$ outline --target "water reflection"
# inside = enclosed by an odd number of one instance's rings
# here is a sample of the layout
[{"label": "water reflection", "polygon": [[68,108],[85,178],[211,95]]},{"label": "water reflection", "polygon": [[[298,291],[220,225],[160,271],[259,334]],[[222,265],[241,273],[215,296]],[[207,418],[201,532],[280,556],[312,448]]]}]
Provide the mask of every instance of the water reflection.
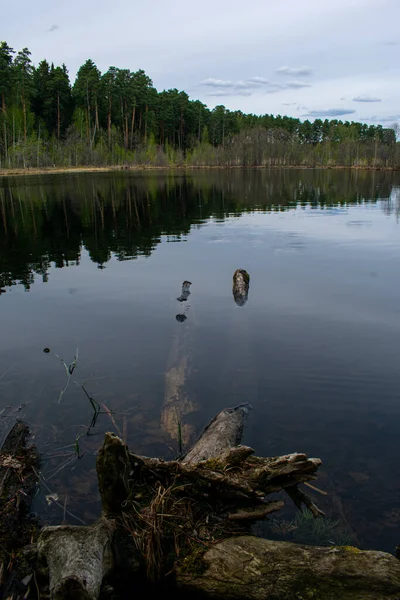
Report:
[{"label": "water reflection", "polygon": [[252,210],[282,212],[297,206],[313,209],[324,208],[326,214],[335,215],[338,208],[384,199],[383,207],[387,214],[398,213],[399,192],[392,186],[392,173],[338,172],[289,171],[268,173],[259,171],[239,172],[232,171],[201,174],[186,177],[160,176],[135,177],[110,175],[58,176],[25,180],[3,178],[0,187],[0,294],[14,284],[22,284],[28,291],[37,276],[47,283],[52,263],[57,268],[78,266],[84,249],[101,270],[106,267],[113,254],[119,261],[152,255],[164,234],[169,241],[179,241],[189,234],[190,230],[212,218],[220,221],[229,216],[238,216]]},{"label": "water reflection", "polygon": [[[254,406],[246,441],[261,454],[282,454],[300,450],[324,459],[319,486],[328,492],[323,509],[355,533],[361,545],[391,549],[398,543],[400,482],[397,448],[400,431],[398,359],[400,282],[394,276],[400,259],[398,174],[334,171],[238,171],[232,170],[173,175],[90,174],[3,180],[0,189],[0,285],[1,291],[0,390],[7,409],[0,413],[4,427],[18,414],[28,419],[44,458],[45,494],[57,493],[62,505],[67,498],[67,510],[88,522],[96,518],[99,510],[94,461],[105,430],[117,431],[136,452],[172,458],[189,445],[209,419],[223,407],[248,401]],[[245,267],[251,275],[251,290],[234,291],[231,276],[238,267]],[[56,353],[70,365],[79,346],[79,359],[70,384],[58,404],[67,374]],[[57,507],[47,505],[43,495],[39,509],[51,523],[61,522]],[[93,405],[100,408],[93,428]]]}]

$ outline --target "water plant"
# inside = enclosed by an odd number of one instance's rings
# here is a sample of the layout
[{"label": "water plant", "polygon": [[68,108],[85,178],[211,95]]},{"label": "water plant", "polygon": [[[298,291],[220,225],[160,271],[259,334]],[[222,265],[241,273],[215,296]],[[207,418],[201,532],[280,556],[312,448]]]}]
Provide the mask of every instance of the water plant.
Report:
[{"label": "water plant", "polygon": [[294,542],[312,545],[325,546],[351,546],[354,541],[352,536],[343,526],[340,520],[335,520],[328,518],[315,518],[308,508],[298,512],[293,520],[277,519],[272,520],[271,530],[276,534]]}]

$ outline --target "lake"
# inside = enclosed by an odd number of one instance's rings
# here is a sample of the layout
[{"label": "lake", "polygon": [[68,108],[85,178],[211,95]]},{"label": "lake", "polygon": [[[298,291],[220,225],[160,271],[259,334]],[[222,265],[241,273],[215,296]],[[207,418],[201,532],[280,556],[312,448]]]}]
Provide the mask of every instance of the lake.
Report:
[{"label": "lake", "polygon": [[[212,170],[189,173],[108,173],[52,175],[0,179],[0,420],[2,440],[17,416],[27,420],[43,457],[41,489],[35,500],[35,509],[46,523],[94,521],[101,510],[96,488],[95,457],[107,429],[119,433],[136,453],[171,458],[178,455],[180,442],[187,448],[217,411],[247,400],[253,406],[244,439],[260,456],[302,452],[324,460],[316,485],[329,495],[308,492],[333,521],[340,531],[348,533],[354,545],[391,551],[400,543],[400,465],[398,458],[400,431],[400,222],[400,174],[387,172],[287,170]],[[238,267],[250,273],[249,300],[241,307],[232,296],[232,275]],[[293,514],[289,505],[283,519],[267,524],[273,535],[288,535]],[[72,363],[79,349],[75,368],[70,378],[64,368]],[[95,405],[102,409],[90,430]],[[182,294],[182,282],[190,281],[189,294]]]}]

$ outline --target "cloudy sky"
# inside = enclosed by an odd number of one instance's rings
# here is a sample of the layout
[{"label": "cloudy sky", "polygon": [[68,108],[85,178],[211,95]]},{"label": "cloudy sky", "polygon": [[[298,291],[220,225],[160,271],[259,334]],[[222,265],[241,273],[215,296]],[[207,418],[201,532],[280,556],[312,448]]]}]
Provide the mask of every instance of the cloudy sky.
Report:
[{"label": "cloudy sky", "polygon": [[143,68],[159,90],[175,87],[187,91],[192,98],[198,98],[211,107],[222,104],[231,109],[240,109],[246,112],[284,114],[303,118],[330,117],[381,123],[387,125],[400,120],[400,45],[398,41],[400,24],[400,0],[252,0],[248,2],[236,0],[154,0],[150,2],[134,0],[71,0],[61,3],[50,0],[22,0],[3,6],[0,36],[17,50],[25,46],[30,49],[35,63],[45,58],[57,64],[65,62],[73,79],[79,66],[88,58],[92,58],[103,72],[111,65],[132,70]]}]

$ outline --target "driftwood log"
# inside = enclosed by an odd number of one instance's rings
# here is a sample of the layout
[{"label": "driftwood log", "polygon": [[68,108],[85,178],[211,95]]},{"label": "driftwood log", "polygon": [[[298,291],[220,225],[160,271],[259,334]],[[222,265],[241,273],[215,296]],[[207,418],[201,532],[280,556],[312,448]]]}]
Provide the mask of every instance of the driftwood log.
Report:
[{"label": "driftwood log", "polygon": [[394,599],[400,597],[400,562],[393,556],[378,552],[367,552],[347,547],[317,548],[260,539],[249,535],[249,524],[281,508],[284,501],[267,501],[268,493],[285,489],[296,502],[311,503],[297,485],[314,479],[321,461],[299,454],[270,458],[255,457],[253,449],[239,444],[249,406],[241,405],[235,408],[222,410],[210,423],[191,450],[181,460],[169,461],[133,455],[119,437],[107,432],[96,463],[103,510],[102,517],[91,527],[46,527],[41,534],[38,546],[40,556],[48,565],[51,598],[59,600],[70,598],[95,600],[99,596],[104,576],[108,573],[129,573],[131,590],[144,572],[151,583],[163,581],[167,573],[174,573],[176,587],[184,591],[199,593],[208,598],[293,599],[311,598],[315,600],[381,598]]}]

